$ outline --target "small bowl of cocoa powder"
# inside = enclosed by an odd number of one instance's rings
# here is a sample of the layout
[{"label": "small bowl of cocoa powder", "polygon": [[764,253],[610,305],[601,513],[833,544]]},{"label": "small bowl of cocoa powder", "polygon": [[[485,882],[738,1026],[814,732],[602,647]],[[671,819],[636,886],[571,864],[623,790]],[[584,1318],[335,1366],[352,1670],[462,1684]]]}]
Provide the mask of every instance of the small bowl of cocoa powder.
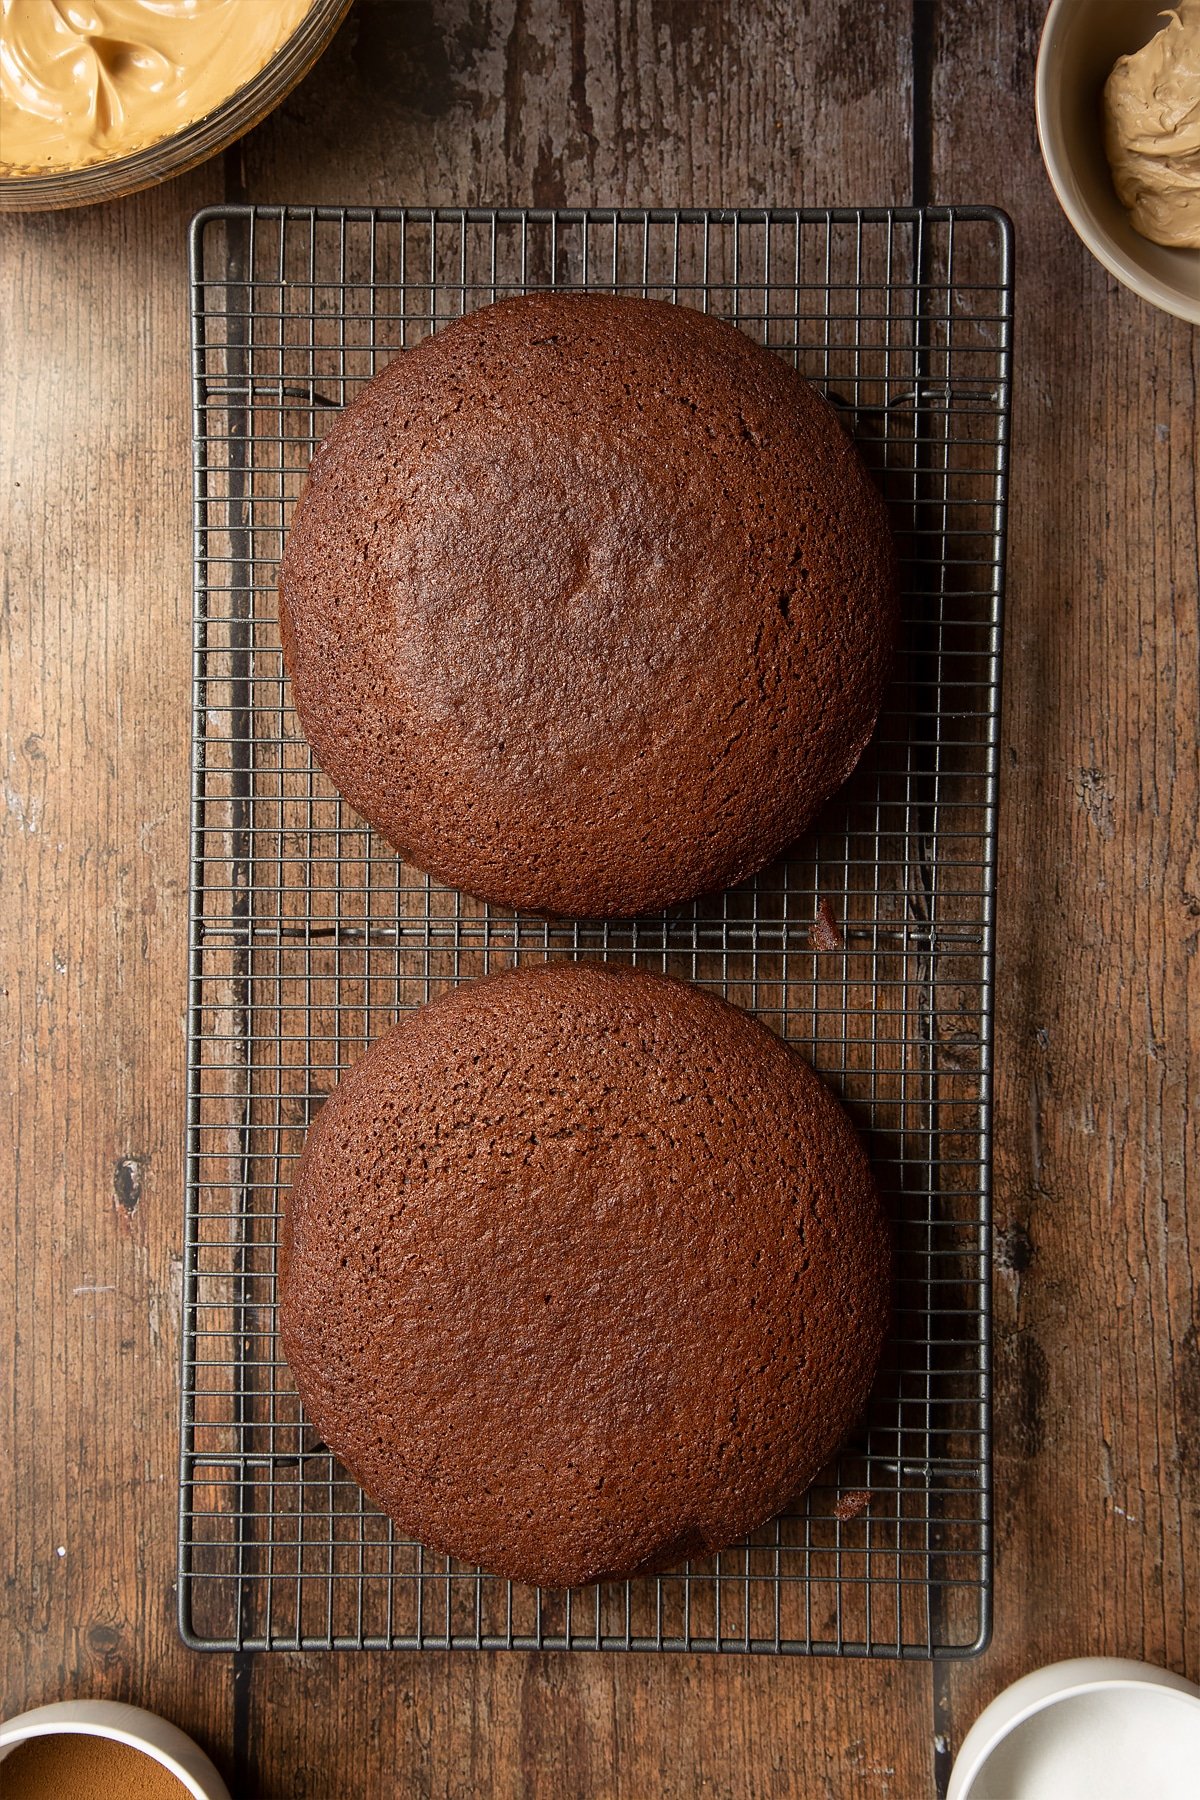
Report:
[{"label": "small bowl of cocoa powder", "polygon": [[230,1800],[229,1792],[217,1769],[195,1742],[173,1724],[141,1708],[109,1701],[73,1701],[40,1706],[0,1725],[0,1798],[9,1800],[113,1800]]}]

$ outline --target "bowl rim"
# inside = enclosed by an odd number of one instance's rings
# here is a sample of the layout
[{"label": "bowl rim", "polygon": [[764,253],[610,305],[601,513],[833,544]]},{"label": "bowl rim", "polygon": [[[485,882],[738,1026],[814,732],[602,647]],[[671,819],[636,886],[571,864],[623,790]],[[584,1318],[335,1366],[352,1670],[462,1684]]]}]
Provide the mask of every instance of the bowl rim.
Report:
[{"label": "bowl rim", "polygon": [[[1069,165],[1061,135],[1055,127],[1052,83],[1058,71],[1051,68],[1057,33],[1068,7],[1079,0],[1051,0],[1041,31],[1035,73],[1035,117],[1040,152],[1049,179],[1061,207],[1080,240],[1097,261],[1124,286],[1150,304],[1191,324],[1200,324],[1200,296],[1192,298],[1148,272],[1101,234],[1079,201],[1066,175]],[[1162,0],[1164,10],[1170,0]]]},{"label": "bowl rim", "polygon": [[194,1800],[232,1800],[229,1791],[215,1765],[194,1739],[167,1718],[129,1703],[99,1699],[82,1699],[47,1703],[0,1721],[0,1764],[21,1744],[44,1736],[69,1735],[92,1736],[122,1743],[153,1759],[176,1779]]},{"label": "bowl rim", "polygon": [[946,1800],[970,1800],[976,1780],[999,1747],[1019,1728],[1038,1714],[1089,1692],[1153,1690],[1159,1695],[1200,1709],[1200,1687],[1174,1671],[1133,1659],[1110,1657],[1077,1657],[1032,1669],[999,1692],[977,1717],[964,1738],[952,1768]]}]

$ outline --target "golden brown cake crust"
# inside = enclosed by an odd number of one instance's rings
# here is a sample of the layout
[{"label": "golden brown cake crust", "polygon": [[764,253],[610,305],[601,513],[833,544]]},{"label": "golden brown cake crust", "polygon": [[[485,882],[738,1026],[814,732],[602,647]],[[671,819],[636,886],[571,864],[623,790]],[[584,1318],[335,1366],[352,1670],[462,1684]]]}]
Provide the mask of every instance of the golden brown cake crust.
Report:
[{"label": "golden brown cake crust", "polygon": [[829,405],[782,360],[728,325],[682,306],[627,298],[546,292],[477,310],[391,362],[337,422],[316,455],[288,537],[280,581],[282,643],[299,717],[322,765],[352,804],[410,860],[446,883],[498,903],[566,916],[629,916],[738,882],[783,850],[855,766],[875,726],[897,621],[893,552],[883,503]]},{"label": "golden brown cake crust", "polygon": [[861,1144],[844,1110],[799,1054],[741,1011],[694,986],[592,963],[560,963],[465,984],[402,1021],[343,1080],[313,1124],[287,1209],[280,1321],[283,1345],[314,1429],[406,1534],[496,1573],[558,1587],[670,1565],[733,1541],[772,1516],[816,1475],[860,1414],[875,1371],[888,1316],[889,1234]]}]

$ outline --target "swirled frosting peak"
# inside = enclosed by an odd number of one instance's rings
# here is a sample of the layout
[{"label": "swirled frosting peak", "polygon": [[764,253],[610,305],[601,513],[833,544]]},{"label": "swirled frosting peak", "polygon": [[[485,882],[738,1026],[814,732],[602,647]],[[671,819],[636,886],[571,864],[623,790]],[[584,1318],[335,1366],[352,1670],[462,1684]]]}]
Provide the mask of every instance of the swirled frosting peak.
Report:
[{"label": "swirled frosting peak", "polygon": [[129,155],[206,116],[260,71],[298,26],[314,0],[0,0],[0,172],[10,175],[79,167]]}]

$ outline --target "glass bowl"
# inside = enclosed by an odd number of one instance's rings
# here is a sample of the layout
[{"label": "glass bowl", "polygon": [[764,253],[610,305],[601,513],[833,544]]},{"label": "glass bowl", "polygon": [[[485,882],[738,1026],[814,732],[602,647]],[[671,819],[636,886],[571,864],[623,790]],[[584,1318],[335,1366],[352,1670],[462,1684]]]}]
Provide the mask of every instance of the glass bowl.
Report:
[{"label": "glass bowl", "polygon": [[21,175],[0,175],[0,211],[38,211],[71,207],[120,198],[184,172],[218,152],[259,123],[300,82],[326,48],[349,9],[352,0],[313,0],[309,12],[261,70],[215,109],[176,132],[130,154],[76,168]]}]

